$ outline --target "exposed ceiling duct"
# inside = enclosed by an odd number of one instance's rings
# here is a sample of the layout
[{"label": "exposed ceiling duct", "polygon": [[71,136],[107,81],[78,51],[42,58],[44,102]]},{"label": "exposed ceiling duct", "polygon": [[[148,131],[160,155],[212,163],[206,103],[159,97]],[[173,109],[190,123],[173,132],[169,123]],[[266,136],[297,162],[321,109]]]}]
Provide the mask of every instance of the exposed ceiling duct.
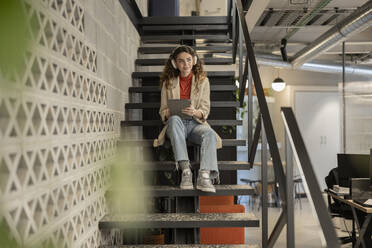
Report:
[{"label": "exposed ceiling duct", "polygon": [[[318,72],[333,73],[342,73],[342,65],[330,62],[324,61],[310,61],[312,62],[307,62],[301,65],[295,69]],[[282,61],[281,57],[273,55],[265,54],[256,54],[256,60],[259,65],[276,67],[288,69],[294,69],[293,67],[291,63]],[[345,73],[351,75],[367,76],[372,77],[372,67],[367,66],[353,65],[345,65]]]},{"label": "exposed ceiling duct", "polygon": [[372,23],[372,1],[370,0],[365,4],[343,20],[337,24],[318,38],[308,46],[303,49],[297,53],[291,58],[291,62],[293,66],[298,67],[336,45],[340,42],[364,30],[369,27]]}]

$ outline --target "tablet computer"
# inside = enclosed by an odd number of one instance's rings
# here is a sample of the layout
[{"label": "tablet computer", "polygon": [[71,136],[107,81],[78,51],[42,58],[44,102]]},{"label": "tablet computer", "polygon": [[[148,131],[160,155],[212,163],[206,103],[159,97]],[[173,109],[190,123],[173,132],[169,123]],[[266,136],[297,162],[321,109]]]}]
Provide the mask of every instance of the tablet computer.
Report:
[{"label": "tablet computer", "polygon": [[189,99],[168,99],[168,107],[170,111],[170,115],[177,115],[181,117],[183,119],[192,119],[192,116],[187,115],[182,113],[182,109],[189,107],[191,104],[191,100]]}]

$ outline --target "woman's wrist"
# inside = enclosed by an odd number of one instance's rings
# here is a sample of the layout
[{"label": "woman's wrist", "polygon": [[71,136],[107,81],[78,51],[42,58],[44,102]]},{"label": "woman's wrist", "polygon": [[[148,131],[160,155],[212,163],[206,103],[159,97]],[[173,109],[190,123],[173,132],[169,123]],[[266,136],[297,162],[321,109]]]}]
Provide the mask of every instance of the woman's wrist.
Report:
[{"label": "woman's wrist", "polygon": [[200,119],[202,118],[202,114],[200,110],[195,109],[193,115],[193,117],[196,117]]}]

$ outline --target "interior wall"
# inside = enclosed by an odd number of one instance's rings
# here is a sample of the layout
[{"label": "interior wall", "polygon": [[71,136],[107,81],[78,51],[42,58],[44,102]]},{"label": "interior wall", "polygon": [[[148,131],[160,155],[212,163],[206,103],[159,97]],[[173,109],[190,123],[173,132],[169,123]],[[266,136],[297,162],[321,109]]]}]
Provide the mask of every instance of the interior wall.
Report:
[{"label": "interior wall", "polygon": [[337,166],[337,155],[340,151],[340,128],[341,124],[340,120],[339,101],[338,91],[336,87],[330,87],[321,89],[317,89],[320,87],[296,87],[293,94],[296,119],[306,146],[306,149],[310,157],[314,171],[321,189],[325,189],[326,186],[324,178],[328,175],[329,171]]},{"label": "interior wall", "polygon": [[22,4],[35,48],[25,56],[25,70],[14,76],[0,75],[0,204],[2,216],[14,237],[22,244],[32,245],[41,242],[51,242],[54,246],[69,247],[98,247],[101,243],[101,236],[98,230],[98,221],[106,212],[104,193],[108,186],[109,164],[116,152],[116,145],[120,132],[120,121],[124,119],[124,103],[128,101],[128,88],[131,84],[131,78],[139,44],[139,36],[118,1],[114,0],[97,1],[85,0],[24,0]]},{"label": "interior wall", "polygon": [[[284,158],[284,126],[280,112],[280,108],[286,106],[290,106],[294,107],[293,97],[291,93],[295,87],[315,87],[320,91],[329,89],[329,87],[338,87],[339,82],[342,81],[342,74],[314,72],[297,70],[282,69],[271,67],[258,66],[262,82],[264,88],[270,88],[269,93],[270,96],[274,97],[275,104],[271,104],[270,112],[277,140],[280,144],[280,153],[283,160]],[[346,81],[349,82],[349,90],[357,85],[351,82],[360,82],[359,85],[363,84],[365,88],[368,87],[368,78],[364,76],[346,75]],[[271,83],[278,76],[282,78],[287,83],[287,87],[281,92],[276,92],[271,89]]]}]

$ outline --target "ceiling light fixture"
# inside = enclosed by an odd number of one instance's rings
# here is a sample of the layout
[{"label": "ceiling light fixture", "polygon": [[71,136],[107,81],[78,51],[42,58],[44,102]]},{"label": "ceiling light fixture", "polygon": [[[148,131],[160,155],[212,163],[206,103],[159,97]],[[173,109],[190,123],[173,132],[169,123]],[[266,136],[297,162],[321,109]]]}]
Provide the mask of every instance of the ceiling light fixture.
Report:
[{"label": "ceiling light fixture", "polygon": [[279,71],[278,69],[278,74],[277,78],[274,79],[272,83],[272,89],[275,91],[279,92],[284,90],[286,86],[286,82],[281,78],[279,76]]}]

